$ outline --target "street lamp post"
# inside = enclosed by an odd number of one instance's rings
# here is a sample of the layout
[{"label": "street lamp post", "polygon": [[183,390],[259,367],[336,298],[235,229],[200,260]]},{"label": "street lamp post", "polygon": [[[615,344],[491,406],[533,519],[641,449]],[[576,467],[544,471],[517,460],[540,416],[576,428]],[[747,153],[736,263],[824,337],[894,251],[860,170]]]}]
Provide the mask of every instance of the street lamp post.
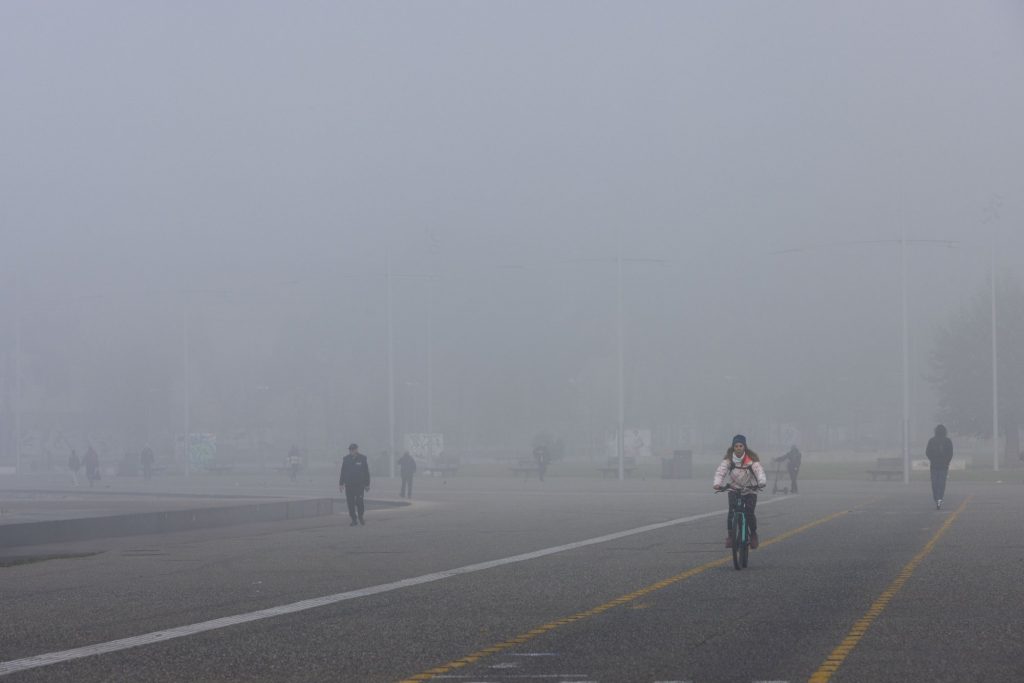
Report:
[{"label": "street lamp post", "polygon": [[990,251],[990,284],[991,322],[992,370],[992,399],[993,465],[994,471],[999,471],[999,449],[998,432],[999,426],[998,413],[999,409],[998,396],[998,374],[997,370],[998,360],[997,337],[996,275],[995,268],[995,243],[993,239]]},{"label": "street lamp post", "polygon": [[427,354],[426,363],[426,423],[427,433],[433,434],[433,322],[435,287],[434,278],[430,278],[428,290],[426,337]]},{"label": "street lamp post", "polygon": [[394,364],[393,315],[393,278],[426,278],[429,282],[428,299],[426,382],[426,413],[427,431],[432,433],[433,421],[433,346],[434,282],[437,276],[429,274],[395,274],[392,270],[390,250],[387,257],[386,278],[387,283],[386,306],[387,328],[387,353],[389,420],[388,434],[389,450],[389,475],[392,479],[395,475],[395,398],[394,391],[395,377]]},{"label": "street lamp post", "polygon": [[393,332],[393,297],[391,255],[389,250],[387,254],[386,273],[387,286],[386,291],[387,359],[388,381],[388,412],[389,478],[394,478],[395,453],[395,406],[394,383],[394,355]]},{"label": "street lamp post", "polygon": [[904,484],[909,484],[910,478],[909,433],[909,344],[908,321],[907,281],[906,229],[904,225],[902,229],[900,244],[901,258],[902,342],[902,364],[903,368],[902,389],[903,414],[902,419],[903,477]]},{"label": "street lamp post", "polygon": [[635,258],[622,258],[621,249],[617,252],[615,260],[616,266],[616,327],[617,349],[617,429],[616,444],[618,467],[618,477],[620,481],[624,480],[624,446],[625,402],[624,337],[623,271],[623,262],[652,263],[664,264],[668,261],[661,259]]},{"label": "street lamp post", "polygon": [[618,470],[618,477],[620,481],[624,479],[624,352],[623,307],[623,260],[620,252],[616,257],[617,269],[617,350],[618,370],[617,377],[618,381],[617,444]]},{"label": "street lamp post", "polygon": [[14,430],[15,472],[18,476],[22,476],[22,413],[22,293],[20,275],[16,270],[15,277],[15,294],[16,298],[15,323],[15,338],[13,378],[14,392],[13,400],[14,414]]},{"label": "street lamp post", "polygon": [[190,476],[191,472],[190,456],[191,452],[190,423],[191,419],[190,394],[190,376],[189,311],[188,294],[184,293],[183,298],[182,348],[183,368],[183,411],[184,431],[183,452],[185,477]]}]

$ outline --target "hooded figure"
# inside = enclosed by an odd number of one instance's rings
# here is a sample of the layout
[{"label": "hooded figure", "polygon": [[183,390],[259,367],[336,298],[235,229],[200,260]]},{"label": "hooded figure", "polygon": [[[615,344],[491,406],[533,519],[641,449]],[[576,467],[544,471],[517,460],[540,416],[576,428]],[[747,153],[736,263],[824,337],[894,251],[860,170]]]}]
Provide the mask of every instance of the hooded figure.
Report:
[{"label": "hooded figure", "polygon": [[947,430],[944,425],[940,424],[934,428],[934,435],[928,442],[926,449],[926,456],[930,463],[930,471],[934,501],[937,509],[941,509],[950,463],[953,457],[953,445],[947,434]]}]

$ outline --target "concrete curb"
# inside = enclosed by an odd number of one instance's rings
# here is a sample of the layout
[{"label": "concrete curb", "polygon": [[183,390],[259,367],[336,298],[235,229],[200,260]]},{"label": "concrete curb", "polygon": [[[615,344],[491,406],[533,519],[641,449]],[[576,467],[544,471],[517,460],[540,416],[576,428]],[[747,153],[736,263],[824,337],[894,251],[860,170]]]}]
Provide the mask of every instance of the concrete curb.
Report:
[{"label": "concrete curb", "polygon": [[141,513],[0,525],[0,548],[6,548],[122,536],[165,533],[248,523],[279,521],[333,515],[335,499],[330,498],[281,501],[232,506]]}]

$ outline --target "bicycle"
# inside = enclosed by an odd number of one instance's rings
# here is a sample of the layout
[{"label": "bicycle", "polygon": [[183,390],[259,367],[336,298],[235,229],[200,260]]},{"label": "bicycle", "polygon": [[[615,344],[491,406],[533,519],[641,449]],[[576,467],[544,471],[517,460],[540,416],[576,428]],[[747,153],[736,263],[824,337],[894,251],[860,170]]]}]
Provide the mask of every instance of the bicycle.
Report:
[{"label": "bicycle", "polygon": [[724,491],[735,492],[736,496],[730,496],[730,508],[729,512],[730,524],[730,535],[734,568],[740,570],[748,566],[748,561],[750,542],[750,532],[748,527],[745,495],[760,491],[763,487],[747,488],[739,488],[729,485],[716,490],[716,494]]}]

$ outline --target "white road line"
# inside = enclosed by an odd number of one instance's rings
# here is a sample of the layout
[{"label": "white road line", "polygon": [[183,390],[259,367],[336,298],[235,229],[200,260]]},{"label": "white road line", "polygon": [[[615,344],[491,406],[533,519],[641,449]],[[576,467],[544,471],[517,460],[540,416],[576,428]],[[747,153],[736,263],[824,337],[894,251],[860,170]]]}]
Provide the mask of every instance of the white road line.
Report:
[{"label": "white road line", "polygon": [[[91,656],[105,654],[193,635],[236,625],[304,611],[337,603],[428,583],[560,553],[711,517],[723,515],[722,509],[715,511],[648,525],[567,544],[429,574],[356,590],[320,597],[260,610],[82,647],[42,654],[0,663],[0,676]],[[781,497],[762,502],[761,506],[788,499]]]}]

